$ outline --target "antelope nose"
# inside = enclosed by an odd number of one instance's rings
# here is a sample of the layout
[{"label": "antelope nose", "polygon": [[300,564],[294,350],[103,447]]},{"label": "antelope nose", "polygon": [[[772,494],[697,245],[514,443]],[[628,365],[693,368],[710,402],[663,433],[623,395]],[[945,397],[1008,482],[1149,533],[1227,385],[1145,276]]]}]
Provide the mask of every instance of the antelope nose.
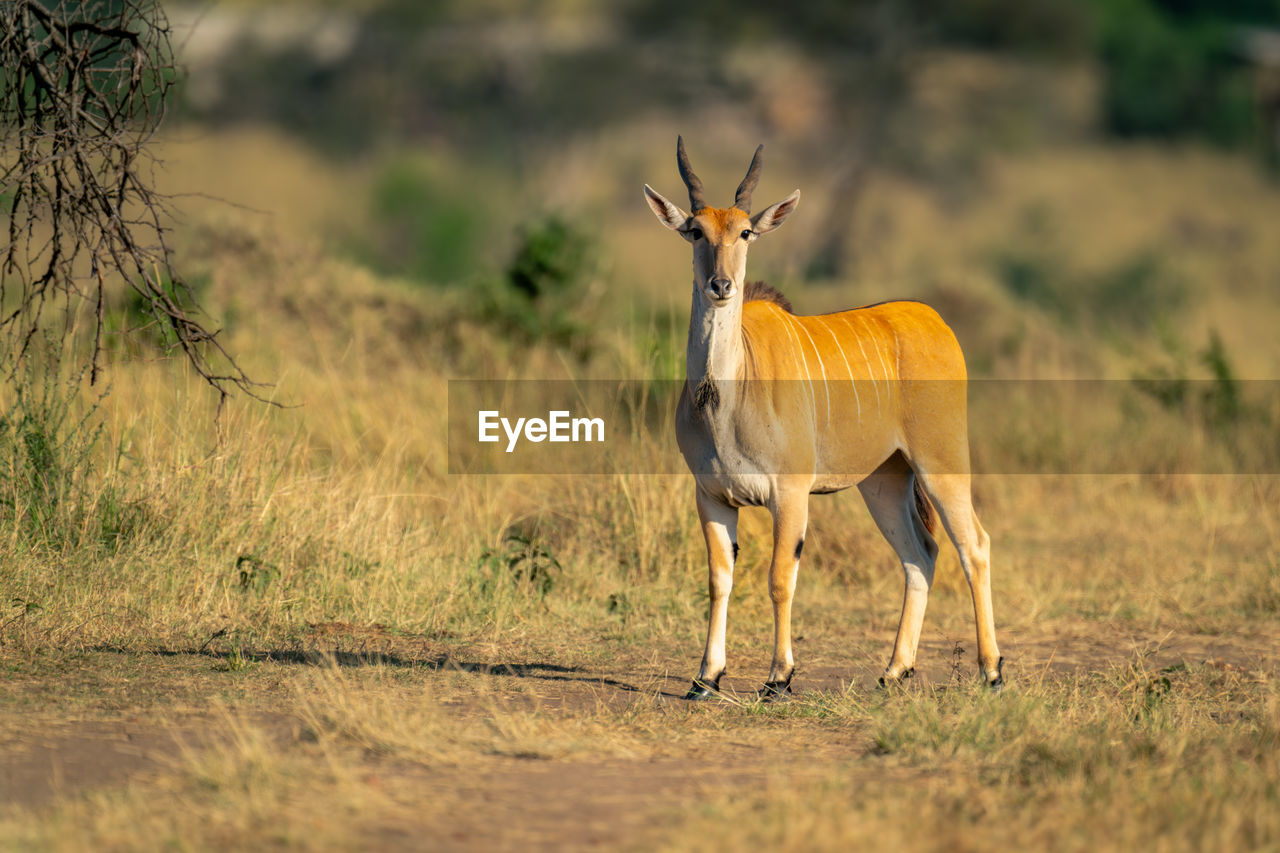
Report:
[{"label": "antelope nose", "polygon": [[713,278],[709,283],[712,294],[718,299],[726,299],[733,293],[733,280],[726,278]]}]

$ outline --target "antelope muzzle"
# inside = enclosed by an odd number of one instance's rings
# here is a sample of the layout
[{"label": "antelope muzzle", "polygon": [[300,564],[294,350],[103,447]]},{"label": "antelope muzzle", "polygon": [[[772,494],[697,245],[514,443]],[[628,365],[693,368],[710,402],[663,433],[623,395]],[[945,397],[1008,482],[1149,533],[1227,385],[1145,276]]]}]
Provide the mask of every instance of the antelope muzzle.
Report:
[{"label": "antelope muzzle", "polygon": [[707,288],[712,298],[718,301],[726,301],[734,294],[734,284],[732,280],[728,278],[719,277],[711,279],[708,283]]}]

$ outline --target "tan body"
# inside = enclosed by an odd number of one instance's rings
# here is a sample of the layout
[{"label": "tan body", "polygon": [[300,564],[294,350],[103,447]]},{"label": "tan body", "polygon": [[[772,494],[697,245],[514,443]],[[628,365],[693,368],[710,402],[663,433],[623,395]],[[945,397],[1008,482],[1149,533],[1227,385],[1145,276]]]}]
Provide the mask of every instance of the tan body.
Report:
[{"label": "tan body", "polygon": [[759,151],[733,208],[711,208],[701,203],[701,184],[691,177],[681,142],[678,155],[695,207],[690,216],[646,186],[646,196],[658,219],[694,244],[694,283],[685,389],[676,415],[677,442],[697,481],[697,506],[707,544],[711,606],[706,650],[690,699],[712,694],[725,668],[725,634],[737,541],[738,507],[767,506],[774,519],[774,545],[769,577],[775,620],[775,647],[766,696],[787,692],[794,668],[790,629],[792,601],[807,522],[809,495],[858,486],[877,525],[900,557],[906,577],[903,611],[885,680],[911,675],[938,549],[931,535],[927,494],[957,548],[974,598],[980,668],[988,684],[1002,684],[990,595],[989,540],[971,507],[964,357],[953,333],[931,308],[916,302],[893,302],[820,316],[796,316],[772,289],[744,285],[746,248],[756,237],[777,227],[796,208],[799,192],[751,217],[746,212],[759,161]]},{"label": "tan body", "polygon": [[[964,460],[947,458],[954,470],[967,470],[964,361],[954,336],[933,309],[916,302],[895,302],[819,316],[795,316],[773,300],[752,300],[749,293],[743,305],[742,332],[744,356],[736,376],[716,381],[723,412],[709,419],[695,407],[692,390],[682,398],[677,418],[677,436],[682,451],[704,492],[732,506],[767,505],[767,496],[752,479],[736,481],[732,474],[748,472],[807,476],[806,492],[831,492],[858,484],[896,451],[912,448],[914,456],[929,447],[945,453],[964,448]],[[939,415],[924,421],[911,415],[926,409]],[[730,477],[722,485],[715,484],[715,475]]]}]

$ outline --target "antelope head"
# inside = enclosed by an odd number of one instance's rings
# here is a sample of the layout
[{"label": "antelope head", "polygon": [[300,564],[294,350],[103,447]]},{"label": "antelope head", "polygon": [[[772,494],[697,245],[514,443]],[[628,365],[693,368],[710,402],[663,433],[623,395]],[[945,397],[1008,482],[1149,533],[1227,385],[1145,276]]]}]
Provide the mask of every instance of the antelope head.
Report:
[{"label": "antelope head", "polygon": [[730,304],[743,293],[748,246],[758,237],[775,229],[794,211],[800,196],[798,188],[786,198],[750,216],[751,196],[759,177],[763,144],[757,148],[745,177],[737,189],[733,206],[726,208],[709,207],[705,202],[702,183],[690,166],[681,136],[677,138],[677,161],[680,174],[689,191],[691,212],[687,213],[646,184],[644,190],[647,203],[662,224],[678,233],[693,246],[694,287],[712,307],[722,307]]}]

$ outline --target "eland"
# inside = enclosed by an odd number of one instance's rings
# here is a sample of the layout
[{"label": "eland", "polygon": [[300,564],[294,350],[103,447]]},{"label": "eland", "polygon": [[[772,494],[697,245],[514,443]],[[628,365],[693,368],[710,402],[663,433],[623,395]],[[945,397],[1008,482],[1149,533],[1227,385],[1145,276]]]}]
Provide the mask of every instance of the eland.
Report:
[{"label": "eland", "polygon": [[746,258],[751,243],[782,225],[798,206],[800,190],[752,215],[751,196],[759,178],[763,146],[759,146],[729,208],[710,207],[679,137],[676,163],[690,198],[688,213],[645,184],[645,199],[659,221],[693,246],[693,287],[685,383],[675,416],[678,446],[696,481],[696,506],[707,547],[710,603],[706,644],[700,668],[686,699],[715,697],[726,668],[725,635],[736,558],[738,510],[745,506],[767,507],[773,518],[773,548],[768,580],[774,620],[773,659],[761,697],[772,700],[789,695],[795,667],[791,633],[792,604],[806,532],[810,496],[857,486],[875,522],[900,559],[906,579],[903,606],[890,661],[879,681],[883,686],[912,676],[938,549],[933,537],[936,513],[957,550],[974,601],[980,674],[993,689],[1003,685],[991,600],[989,538],[973,510],[967,426],[965,360],[954,333],[934,310],[919,302],[896,301],[816,316],[797,315],[785,297],[767,285],[746,282]]}]

